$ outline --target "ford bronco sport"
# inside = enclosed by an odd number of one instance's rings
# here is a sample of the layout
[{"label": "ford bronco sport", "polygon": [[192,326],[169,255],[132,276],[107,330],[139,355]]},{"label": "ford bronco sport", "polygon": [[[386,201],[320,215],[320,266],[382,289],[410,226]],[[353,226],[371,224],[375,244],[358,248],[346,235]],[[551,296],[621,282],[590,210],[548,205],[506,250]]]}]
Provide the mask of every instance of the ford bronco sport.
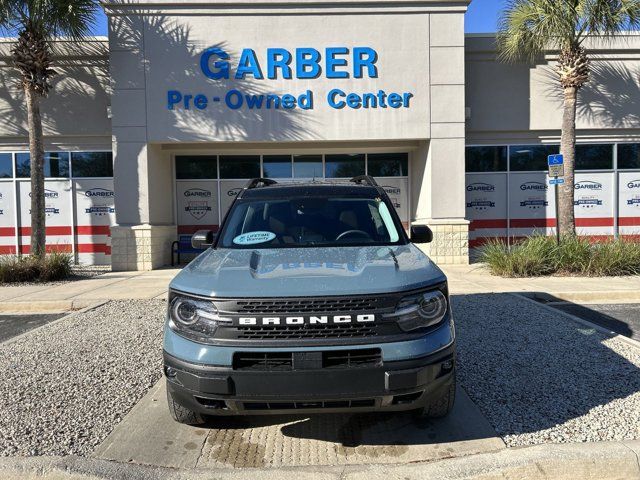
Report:
[{"label": "ford bronco sport", "polygon": [[218,232],[199,231],[192,237],[193,247],[207,249],[180,272],[170,284],[164,342],[164,369],[170,413],[177,422],[199,424],[206,415],[227,415],[415,410],[421,416],[442,417],[452,409],[455,393],[455,335],[446,277],[414,243],[431,242],[432,232],[425,226],[412,226],[409,239],[385,191],[369,176],[353,178],[349,184],[310,183],[304,184],[281,184],[269,179],[253,179],[237,195]]}]

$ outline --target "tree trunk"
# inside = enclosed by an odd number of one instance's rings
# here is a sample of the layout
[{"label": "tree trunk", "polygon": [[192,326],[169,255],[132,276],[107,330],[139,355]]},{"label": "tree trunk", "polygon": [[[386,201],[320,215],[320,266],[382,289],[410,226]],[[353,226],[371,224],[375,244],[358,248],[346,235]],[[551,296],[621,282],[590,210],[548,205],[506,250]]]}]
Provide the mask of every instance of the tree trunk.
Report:
[{"label": "tree trunk", "polygon": [[24,86],[27,105],[30,160],[31,192],[31,254],[40,258],[45,255],[46,225],[44,181],[44,154],[42,124],[40,110],[40,97],[30,86]]},{"label": "tree trunk", "polygon": [[575,236],[574,195],[575,148],[576,137],[575,130],[577,89],[574,87],[564,87],[564,108],[562,126],[561,145],[560,152],[564,158],[564,174],[565,183],[559,187],[559,197],[558,201],[559,223],[558,227],[561,236]]}]

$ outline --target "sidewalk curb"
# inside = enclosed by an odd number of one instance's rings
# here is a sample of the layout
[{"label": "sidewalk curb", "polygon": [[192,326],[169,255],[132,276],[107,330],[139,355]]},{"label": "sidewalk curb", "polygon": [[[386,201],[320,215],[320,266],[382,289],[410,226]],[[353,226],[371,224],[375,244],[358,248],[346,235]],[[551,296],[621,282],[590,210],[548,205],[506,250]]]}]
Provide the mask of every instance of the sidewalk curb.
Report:
[{"label": "sidewalk curb", "polygon": [[509,293],[509,295],[519,298],[545,309],[551,313],[564,317],[583,326],[593,329],[610,337],[640,349],[640,341],[630,338],[591,322],[571,314],[555,308],[548,304],[545,304],[538,302],[522,293]]},{"label": "sidewalk curb", "polygon": [[540,293],[544,295],[554,297],[562,301],[585,304],[594,303],[603,303],[607,304],[616,303],[640,303],[640,290],[612,290],[608,291],[604,290],[602,291],[559,292],[521,292],[533,294]]},{"label": "sidewalk curb", "polygon": [[368,480],[379,478],[387,479],[420,480],[427,478],[437,478],[441,480],[551,480],[581,479],[586,480],[640,480],[639,454],[640,450],[640,441],[572,444],[549,444],[507,449],[495,452],[448,459],[430,463],[414,463],[403,465],[384,465],[378,464],[340,467],[326,466],[250,469],[174,469],[144,465],[120,463],[83,457],[11,457],[0,459],[0,477],[7,480],[29,479],[89,480],[107,479],[148,480],[208,480],[214,477],[218,480],[251,478],[255,480],[269,480],[275,477],[282,480]]},{"label": "sidewalk curb", "polygon": [[102,300],[43,300],[39,301],[4,301],[0,303],[0,313],[44,313],[53,312],[76,311],[86,308],[95,304]]}]

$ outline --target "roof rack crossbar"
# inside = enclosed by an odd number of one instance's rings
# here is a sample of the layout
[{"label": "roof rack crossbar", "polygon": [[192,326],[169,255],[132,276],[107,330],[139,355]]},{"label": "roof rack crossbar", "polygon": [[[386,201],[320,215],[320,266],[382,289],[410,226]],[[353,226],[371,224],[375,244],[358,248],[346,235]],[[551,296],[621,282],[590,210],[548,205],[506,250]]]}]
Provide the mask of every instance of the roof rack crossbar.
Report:
[{"label": "roof rack crossbar", "polygon": [[371,186],[377,187],[378,185],[374,178],[368,175],[362,175],[351,178],[350,182],[352,182],[358,184],[363,184]]},{"label": "roof rack crossbar", "polygon": [[248,181],[246,185],[245,184],[244,189],[251,189],[256,188],[260,186],[267,186],[276,184],[278,183],[274,180],[266,178],[255,178],[253,179]]}]

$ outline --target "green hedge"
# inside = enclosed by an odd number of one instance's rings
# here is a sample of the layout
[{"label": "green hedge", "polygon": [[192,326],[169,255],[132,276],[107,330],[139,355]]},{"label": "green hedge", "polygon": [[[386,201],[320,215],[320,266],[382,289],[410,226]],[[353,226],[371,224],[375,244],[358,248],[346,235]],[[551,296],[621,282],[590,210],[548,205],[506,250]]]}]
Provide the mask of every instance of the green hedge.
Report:
[{"label": "green hedge", "polygon": [[591,243],[588,239],[579,237],[565,237],[558,246],[555,237],[534,236],[518,242],[510,247],[500,240],[489,240],[480,250],[480,260],[487,264],[492,274],[507,277],[525,277],[550,275],[617,276],[640,275],[640,243],[628,241],[621,239]]},{"label": "green hedge", "polygon": [[67,278],[72,274],[72,256],[67,253],[51,253],[40,259],[29,256],[20,257],[16,256],[0,256],[0,283],[32,282],[36,281],[41,282],[59,280]]}]

